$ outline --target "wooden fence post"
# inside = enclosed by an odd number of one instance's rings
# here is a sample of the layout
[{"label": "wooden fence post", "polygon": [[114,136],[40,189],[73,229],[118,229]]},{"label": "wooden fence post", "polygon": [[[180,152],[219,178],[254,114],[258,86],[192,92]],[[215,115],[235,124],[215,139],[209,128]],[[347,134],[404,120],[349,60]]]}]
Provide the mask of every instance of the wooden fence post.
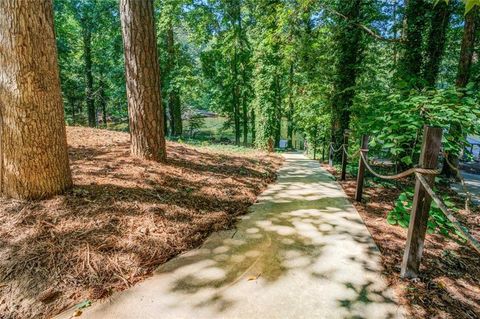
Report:
[{"label": "wooden fence post", "polygon": [[[406,246],[401,267],[401,278],[416,278],[418,275],[423,249],[431,202],[431,198],[426,191],[419,180],[417,178],[407,238]],[[437,165],[438,157],[441,145],[442,133],[442,128],[434,127],[424,126],[423,141],[419,164],[421,168],[435,169]],[[435,179],[435,175],[429,175],[424,177],[433,188]]]},{"label": "wooden fence post", "polygon": [[329,166],[333,166],[333,162],[334,154],[332,147],[333,149],[333,145],[332,142],[329,146]]},{"label": "wooden fence post", "polygon": [[348,158],[347,156],[348,146],[348,138],[349,132],[346,130],[344,134],[344,139],[343,144],[345,149],[342,149],[342,163],[341,180],[344,181],[346,180],[346,170]]},{"label": "wooden fence post", "polygon": [[322,163],[324,163],[325,159],[325,148],[326,138],[324,138],[322,142]]},{"label": "wooden fence post", "polygon": [[[366,167],[364,162],[363,161],[361,156],[360,155],[359,162],[357,178],[357,183],[355,199],[357,202],[361,202],[363,193],[364,179],[365,171]],[[363,153],[367,159],[368,153],[368,148],[369,136],[367,135],[363,135],[362,138],[360,152],[364,152]]]}]

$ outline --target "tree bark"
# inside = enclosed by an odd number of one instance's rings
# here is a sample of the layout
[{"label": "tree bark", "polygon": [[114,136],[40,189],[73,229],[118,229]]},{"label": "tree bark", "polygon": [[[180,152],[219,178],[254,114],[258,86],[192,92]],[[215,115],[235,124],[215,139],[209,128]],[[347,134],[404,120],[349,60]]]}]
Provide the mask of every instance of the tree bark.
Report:
[{"label": "tree bark", "polygon": [[399,61],[399,67],[398,74],[400,86],[406,88],[417,87],[422,87],[424,83],[423,83],[421,71],[423,60],[422,44],[423,40],[423,33],[424,33],[427,8],[427,4],[426,0],[408,0],[406,5],[404,22],[405,42],[403,53]]},{"label": "tree bark", "polygon": [[145,159],[159,161],[166,161],[165,141],[163,123],[163,112],[160,87],[160,73],[156,43],[155,27],[152,0],[120,0],[120,11],[125,58],[126,77],[131,143],[131,153],[135,156]]},{"label": "tree bark", "polygon": [[0,194],[21,199],[37,199],[60,193],[72,186],[72,181],[68,157],[63,103],[61,94],[57,55],[53,22],[52,1],[6,0],[1,0],[0,5],[0,63],[2,70],[0,74]]},{"label": "tree bark", "polygon": [[[477,25],[477,14],[478,10],[475,6],[465,17],[464,31],[462,41],[459,61],[456,82],[457,89],[462,89],[466,87],[470,79],[470,75],[475,45]],[[450,167],[449,162],[456,168],[458,168],[459,162],[459,154],[448,154],[448,161],[444,160],[442,174],[449,178],[456,177],[456,171]],[[462,128],[457,125],[452,125],[449,130],[449,135],[454,138],[459,138],[463,135]]]},{"label": "tree bark", "polygon": [[[350,109],[353,103],[353,99],[355,95],[355,87],[358,74],[358,67],[363,57],[361,43],[362,31],[353,24],[341,20],[336,41],[339,48],[337,53],[338,57],[336,65],[336,77],[334,83],[334,91],[331,98],[332,132],[331,136],[335,148],[339,148],[343,141],[344,132],[349,128],[350,118]],[[363,0],[352,0],[339,5],[339,10],[343,15],[347,16],[349,21],[360,22]],[[335,156],[340,160],[340,152]]]},{"label": "tree bark", "polygon": [[475,6],[465,17],[464,32],[463,34],[459,61],[456,82],[456,88],[464,88],[468,83],[470,78],[470,74],[472,63],[475,45],[475,41],[477,26],[476,27],[477,14],[478,10]]},{"label": "tree bark", "polygon": [[440,1],[433,9],[431,20],[431,26],[429,32],[425,56],[426,60],[423,72],[423,78],[429,87],[434,87],[436,83],[442,58],[444,54],[446,39],[446,35],[452,11],[453,4]]}]

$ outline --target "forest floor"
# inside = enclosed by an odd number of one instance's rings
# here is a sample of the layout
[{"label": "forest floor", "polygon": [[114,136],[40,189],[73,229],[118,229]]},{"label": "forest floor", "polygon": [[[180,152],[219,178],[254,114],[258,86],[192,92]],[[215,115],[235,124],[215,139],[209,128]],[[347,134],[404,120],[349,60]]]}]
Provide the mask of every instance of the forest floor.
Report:
[{"label": "forest floor", "polygon": [[260,152],[244,150],[240,152],[218,147],[193,147],[176,143],[167,143],[168,163],[162,164],[140,160],[129,156],[129,137],[127,133],[75,127],[68,127],[67,131],[72,172],[75,186],[68,193],[50,199],[30,202],[5,199],[0,199],[0,318],[44,318],[58,313],[81,300],[88,301],[106,297],[116,291],[125,289],[147,277],[161,264],[182,252],[200,245],[211,232],[232,227],[237,217],[246,213],[248,208],[267,185],[274,180],[282,161],[281,157]]},{"label": "forest floor", "polygon": [[[386,218],[388,212],[392,210],[401,190],[396,188],[386,188],[379,184],[372,183],[364,192],[365,202],[357,203],[354,199],[356,180],[350,176],[343,182],[339,180],[339,172],[327,165],[322,166],[335,176],[359,212],[382,254],[382,261],[385,268],[385,273],[390,283],[395,289],[412,316],[416,318],[450,318],[455,319],[466,318],[471,319],[480,317],[480,257],[474,249],[438,234],[427,235],[423,255],[420,278],[416,280],[402,280],[399,275],[406,240],[407,230],[398,226],[392,226],[387,223]],[[460,210],[456,216],[469,230],[472,235],[480,239],[480,208],[475,206],[471,215],[464,210]],[[443,189],[461,208],[464,202],[455,192]]]}]

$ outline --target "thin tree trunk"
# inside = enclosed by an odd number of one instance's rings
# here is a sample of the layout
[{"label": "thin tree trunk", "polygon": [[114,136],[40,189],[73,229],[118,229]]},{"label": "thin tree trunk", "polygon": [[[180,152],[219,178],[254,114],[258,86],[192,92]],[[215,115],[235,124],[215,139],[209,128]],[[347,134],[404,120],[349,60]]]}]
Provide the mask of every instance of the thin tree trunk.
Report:
[{"label": "thin tree trunk", "polygon": [[279,72],[276,72],[275,78],[274,82],[275,82],[275,115],[275,120],[274,141],[274,147],[278,147],[280,142],[281,136],[281,124],[282,118],[281,99],[282,101],[281,92],[281,88],[280,77]]},{"label": "thin tree trunk", "polygon": [[251,122],[251,131],[252,145],[255,145],[256,139],[256,126],[255,128],[256,122],[255,110],[253,107],[251,110],[251,114],[250,118]]},{"label": "thin tree trunk", "polygon": [[[464,32],[463,34],[459,61],[456,82],[456,87],[461,90],[466,87],[470,79],[470,75],[475,45],[475,40],[477,25],[477,14],[478,10],[475,6],[465,17]],[[463,134],[461,126],[456,125],[452,125],[449,131],[449,135],[459,139]],[[442,172],[446,177],[456,177],[456,171],[449,166],[446,160],[444,162]],[[452,154],[454,153],[448,155],[448,161],[457,169],[459,165],[459,158],[460,154]]]},{"label": "thin tree trunk", "polygon": [[234,52],[232,62],[233,73],[232,92],[232,98],[234,117],[235,142],[236,145],[240,145],[240,135],[241,137],[240,128],[240,114],[239,97],[238,74],[238,57],[236,43],[235,45]]},{"label": "thin tree trunk", "polygon": [[2,70],[0,77],[0,194],[22,199],[35,199],[57,194],[72,186],[72,182],[68,157],[63,103],[60,88],[60,84],[53,18],[52,1],[2,0],[0,5],[0,63]]},{"label": "thin tree trunk", "polygon": [[131,151],[134,156],[149,160],[166,161],[166,153],[163,122],[163,112],[160,87],[160,73],[156,43],[155,26],[152,0],[120,0],[120,12],[125,55],[126,78],[131,141]]},{"label": "thin tree trunk", "polygon": [[244,93],[243,96],[242,101],[243,121],[243,144],[246,148],[248,145],[248,109],[247,104],[246,93]]},{"label": "thin tree trunk", "polygon": [[181,104],[180,95],[176,87],[172,87],[173,77],[173,72],[175,68],[177,58],[175,50],[174,34],[173,25],[170,20],[167,32],[167,41],[168,63],[168,71],[170,79],[169,101],[168,104],[170,116],[170,127],[172,136],[181,136],[183,131],[181,113]]},{"label": "thin tree trunk", "polygon": [[92,64],[93,66],[92,58],[91,45],[91,31],[89,25],[84,20],[83,25],[83,43],[84,55],[83,53],[85,68],[86,91],[86,95],[88,118],[88,123],[90,127],[95,127],[97,122],[96,110],[95,107],[94,98]]},{"label": "thin tree trunk", "polygon": [[294,86],[293,88],[294,67],[293,62],[290,66],[289,89],[289,100],[288,119],[287,135],[288,143],[288,148],[292,148],[293,146],[292,142],[293,140],[293,116],[294,111],[293,94]]}]

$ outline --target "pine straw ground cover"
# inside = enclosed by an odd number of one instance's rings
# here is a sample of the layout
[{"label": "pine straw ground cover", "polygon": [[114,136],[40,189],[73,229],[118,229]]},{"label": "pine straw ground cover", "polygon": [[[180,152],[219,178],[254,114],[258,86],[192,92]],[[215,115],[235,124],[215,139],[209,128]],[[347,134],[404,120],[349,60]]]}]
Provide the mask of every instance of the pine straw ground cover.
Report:
[{"label": "pine straw ground cover", "polygon": [[[406,241],[407,230],[398,226],[392,226],[386,223],[387,213],[394,208],[393,204],[402,190],[391,188],[385,188],[378,184],[374,184],[364,189],[364,202],[358,203],[354,201],[356,181],[353,177],[348,176],[346,182],[339,181],[345,192],[357,209],[382,254],[382,262],[385,268],[385,275],[391,285],[397,292],[406,307],[414,318],[436,318],[469,319],[480,318],[480,257],[476,251],[469,246],[461,245],[454,241],[443,236],[435,234],[426,236],[425,247],[422,261],[420,278],[416,280],[402,280],[399,276],[401,263]],[[473,236],[480,240],[480,210],[477,206],[470,215],[463,209],[456,216],[469,230]],[[446,189],[442,189],[442,193],[447,193],[456,202],[458,208],[465,204],[456,194]],[[339,179],[339,172],[327,165],[322,166]]]},{"label": "pine straw ground cover", "polygon": [[149,276],[156,267],[182,252],[197,246],[212,232],[232,227],[237,216],[244,214],[267,184],[275,179],[275,173],[282,161],[280,157],[253,151],[237,153],[214,150],[210,148],[195,148],[175,143],[168,143],[168,163],[163,165],[129,157],[129,134],[104,130],[70,127],[68,131],[69,152],[75,187],[66,194],[46,200],[30,202],[0,199],[0,318],[36,318],[49,317],[81,300],[91,300],[106,297],[114,291],[125,289]]}]

